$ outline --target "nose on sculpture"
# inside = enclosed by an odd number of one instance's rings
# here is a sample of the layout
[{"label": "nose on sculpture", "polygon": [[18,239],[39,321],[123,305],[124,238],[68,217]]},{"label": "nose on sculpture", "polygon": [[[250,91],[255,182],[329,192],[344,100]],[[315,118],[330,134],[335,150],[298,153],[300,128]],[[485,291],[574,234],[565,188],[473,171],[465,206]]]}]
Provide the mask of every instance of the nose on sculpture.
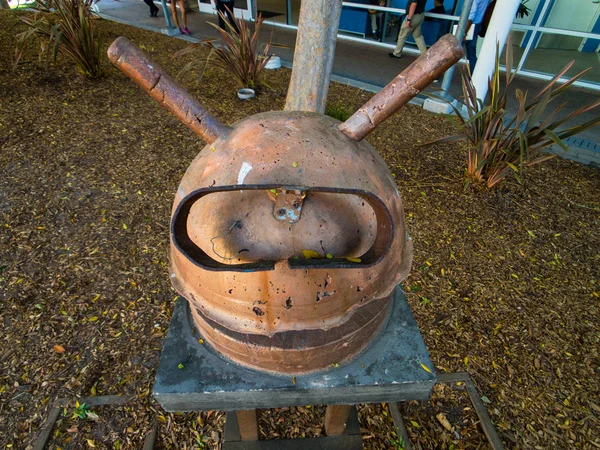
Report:
[{"label": "nose on sculpture", "polygon": [[302,206],[307,193],[301,190],[272,189],[267,191],[269,198],[274,202],[273,211],[273,217],[279,221],[286,222],[290,224],[293,224],[299,221],[301,216]]}]

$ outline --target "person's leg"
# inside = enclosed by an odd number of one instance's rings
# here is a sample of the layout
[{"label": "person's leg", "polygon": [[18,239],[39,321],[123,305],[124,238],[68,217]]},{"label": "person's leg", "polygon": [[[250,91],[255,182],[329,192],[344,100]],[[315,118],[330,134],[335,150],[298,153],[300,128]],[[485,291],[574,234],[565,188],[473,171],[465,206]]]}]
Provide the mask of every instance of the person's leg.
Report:
[{"label": "person's leg", "polygon": [[424,14],[417,14],[412,18],[411,24],[414,28],[413,29],[413,36],[421,54],[425,53],[426,49],[426,44],[421,32],[421,27],[424,21]]},{"label": "person's leg", "polygon": [[239,29],[236,22],[235,16],[233,11],[234,9],[234,2],[232,1],[225,4],[226,8],[227,6],[227,15],[229,22],[237,33],[239,34]]},{"label": "person's leg", "polygon": [[400,57],[404,46],[406,41],[412,30],[412,27],[406,27],[406,20],[404,20],[401,25],[401,28],[399,33],[396,47],[392,53],[392,55],[396,57]]},{"label": "person's leg", "polygon": [[218,16],[219,26],[219,27],[223,29],[227,29],[224,21],[221,15],[221,12],[224,16],[226,14],[226,10],[225,5],[220,1],[222,0],[216,0],[215,2]]},{"label": "person's leg", "polygon": [[157,13],[158,9],[154,4],[152,0],[144,0],[145,3],[149,6],[150,10],[150,15],[151,17],[155,17],[155,10]]},{"label": "person's leg", "polygon": [[171,5],[172,15],[176,25],[179,29],[181,31],[183,30],[181,29],[177,15],[177,13],[176,0],[172,0],[170,4]]},{"label": "person's leg", "polygon": [[180,7],[182,19],[183,28],[187,35],[188,33],[189,35],[189,31],[187,28],[187,15],[185,5],[185,0],[178,0],[179,5]]},{"label": "person's leg", "polygon": [[465,41],[466,57],[468,61],[471,74],[473,73],[477,60],[476,52],[477,42],[477,34],[474,34],[473,39]]}]

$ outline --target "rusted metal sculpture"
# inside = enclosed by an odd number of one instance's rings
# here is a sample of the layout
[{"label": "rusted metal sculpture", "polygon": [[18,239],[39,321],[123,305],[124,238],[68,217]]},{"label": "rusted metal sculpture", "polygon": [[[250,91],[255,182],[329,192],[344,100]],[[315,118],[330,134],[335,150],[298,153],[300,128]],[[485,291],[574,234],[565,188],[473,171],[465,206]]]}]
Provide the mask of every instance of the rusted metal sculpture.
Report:
[{"label": "rusted metal sculpture", "polygon": [[238,363],[263,370],[296,374],[319,370],[351,358],[367,346],[387,319],[393,288],[408,275],[412,259],[412,245],[405,228],[402,204],[394,179],[378,153],[362,138],[439,76],[462,56],[462,48],[453,36],[447,35],[344,123],[318,113],[293,111],[270,112],[251,116],[230,127],[222,125],[185,92],[151,59],[122,36],[109,47],[109,58],[208,143],[191,164],[181,182],[174,201],[171,225],[171,279],[177,291],[189,301],[194,321],[205,339],[217,350]]}]

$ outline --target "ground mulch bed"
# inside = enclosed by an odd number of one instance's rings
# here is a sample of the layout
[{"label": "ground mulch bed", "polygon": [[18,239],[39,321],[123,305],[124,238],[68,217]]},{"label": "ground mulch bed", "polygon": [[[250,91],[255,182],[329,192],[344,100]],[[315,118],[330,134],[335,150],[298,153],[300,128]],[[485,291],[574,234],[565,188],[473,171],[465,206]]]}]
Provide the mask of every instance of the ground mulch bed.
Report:
[{"label": "ground mulch bed", "polygon": [[[133,395],[130,404],[94,407],[92,419],[74,418],[75,406],[65,407],[54,428],[47,449],[140,449],[154,422],[158,429],[155,448],[220,448],[225,414],[219,411],[169,415],[151,398],[152,385],[175,299],[167,271],[168,224],[174,193],[185,170],[204,143],[118,71],[106,64],[104,78],[86,80],[63,58],[45,68],[32,46],[15,72],[10,67],[12,25],[16,14],[0,10],[0,324],[0,447],[28,448],[56,399],[112,394]],[[482,395],[489,414],[507,448],[600,448],[599,282],[600,278],[600,179],[598,169],[557,159],[530,169],[522,186],[510,180],[497,190],[463,189],[465,150],[460,144],[419,147],[423,143],[453,131],[444,120],[409,105],[367,138],[386,160],[398,183],[415,249],[414,267],[403,287],[438,372],[467,371]],[[488,448],[463,386],[443,383],[435,388],[430,402],[400,405],[411,440],[416,449]],[[191,72],[180,82],[223,122],[230,124],[253,113],[283,109],[290,72],[284,69],[266,74],[267,87],[251,102],[239,102],[234,95],[236,86],[227,74],[211,67],[200,84]],[[308,406],[260,412],[261,434],[264,438],[321,435],[322,406]],[[118,35],[128,35],[175,75],[187,61],[170,58],[185,42],[157,34],[98,20],[105,49]],[[386,404],[358,407],[365,449],[402,448]],[[353,111],[371,96],[366,92],[333,83],[329,100]],[[452,427],[447,430],[435,416],[443,414]]]}]

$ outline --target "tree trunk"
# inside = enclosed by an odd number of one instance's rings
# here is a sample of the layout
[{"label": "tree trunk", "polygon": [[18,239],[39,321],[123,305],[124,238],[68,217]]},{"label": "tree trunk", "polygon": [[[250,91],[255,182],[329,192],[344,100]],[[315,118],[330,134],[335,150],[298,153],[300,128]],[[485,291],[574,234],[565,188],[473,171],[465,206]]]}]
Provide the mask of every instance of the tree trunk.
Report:
[{"label": "tree trunk", "polygon": [[292,74],[284,110],[291,111],[307,111],[324,113],[335,52],[336,39],[342,6],[342,0],[302,0]]},{"label": "tree trunk", "polygon": [[7,0],[0,0],[0,9],[10,9],[9,5]]}]

